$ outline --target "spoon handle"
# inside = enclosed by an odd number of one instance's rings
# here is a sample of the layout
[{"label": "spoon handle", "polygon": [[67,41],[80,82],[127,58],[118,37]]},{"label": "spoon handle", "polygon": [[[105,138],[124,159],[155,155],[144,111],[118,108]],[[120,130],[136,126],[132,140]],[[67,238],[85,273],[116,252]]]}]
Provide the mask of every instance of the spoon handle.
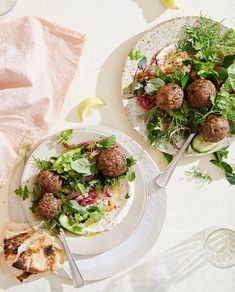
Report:
[{"label": "spoon handle", "polygon": [[73,256],[69,246],[65,235],[63,229],[61,229],[60,232],[60,238],[64,246],[64,247],[69,265],[72,277],[73,283],[75,288],[81,287],[85,285],[85,281],[79,269]]},{"label": "spoon handle", "polygon": [[195,133],[191,133],[185,142],[182,147],[179,151],[175,156],[164,172],[157,177],[156,181],[157,185],[161,187],[165,187],[167,184],[177,164],[179,160],[182,156],[195,135]]}]

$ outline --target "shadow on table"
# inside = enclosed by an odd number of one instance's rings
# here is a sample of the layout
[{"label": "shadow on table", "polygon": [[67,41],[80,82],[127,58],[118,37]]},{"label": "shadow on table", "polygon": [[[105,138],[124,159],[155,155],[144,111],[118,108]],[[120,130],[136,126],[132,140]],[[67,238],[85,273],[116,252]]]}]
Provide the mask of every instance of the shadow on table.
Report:
[{"label": "shadow on table", "polygon": [[160,1],[152,0],[131,0],[134,2],[142,9],[143,15],[147,23],[149,23],[151,22],[162,14],[166,9],[166,8]]},{"label": "shadow on table", "polygon": [[121,291],[130,292],[150,292],[154,291],[163,292],[167,291],[170,287],[185,279],[195,272],[203,267],[207,264],[204,253],[204,241],[207,235],[212,229],[212,228],[203,231],[195,235],[171,249],[154,258],[154,259],[147,263],[136,268],[130,272],[122,275],[114,279],[110,285],[107,288],[106,292],[117,292]]}]

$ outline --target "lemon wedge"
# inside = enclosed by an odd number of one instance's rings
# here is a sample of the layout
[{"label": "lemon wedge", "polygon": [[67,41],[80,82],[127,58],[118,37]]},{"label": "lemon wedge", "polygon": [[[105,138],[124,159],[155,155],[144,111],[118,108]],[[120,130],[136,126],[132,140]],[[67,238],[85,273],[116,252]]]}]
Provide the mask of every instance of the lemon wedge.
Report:
[{"label": "lemon wedge", "polygon": [[161,0],[164,5],[168,8],[173,9],[179,9],[181,6],[181,0]]},{"label": "lemon wedge", "polygon": [[104,101],[100,98],[96,97],[88,97],[80,103],[79,108],[79,115],[82,121],[84,120],[85,116],[89,116],[92,112],[94,108],[99,106],[104,105]]}]

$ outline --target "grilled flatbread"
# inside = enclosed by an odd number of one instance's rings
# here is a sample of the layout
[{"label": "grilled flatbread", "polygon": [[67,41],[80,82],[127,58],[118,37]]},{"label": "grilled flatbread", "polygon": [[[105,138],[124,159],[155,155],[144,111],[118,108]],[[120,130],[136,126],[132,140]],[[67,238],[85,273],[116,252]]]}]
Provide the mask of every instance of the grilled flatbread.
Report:
[{"label": "grilled flatbread", "polygon": [[[22,281],[32,274],[44,272],[53,271],[59,269],[64,261],[65,256],[59,245],[55,243],[55,238],[46,233],[40,234],[36,232],[31,228],[29,224],[24,224],[12,222],[9,222],[6,227],[4,243],[4,255],[11,272],[13,272],[20,281]],[[21,269],[21,273],[19,273]]]},{"label": "grilled flatbread", "polygon": [[38,234],[37,238],[32,241],[25,249],[24,251],[20,252],[15,260],[12,265],[14,267],[18,269],[23,270],[30,273],[36,273],[52,271],[59,269],[61,265],[64,261],[64,255],[61,249],[56,245],[52,237],[47,234]]},{"label": "grilled flatbread", "polygon": [[8,222],[6,228],[5,232],[4,247],[4,255],[6,260],[13,260],[16,258],[19,246],[27,239],[31,237],[34,232],[34,231],[30,226],[29,224],[25,224],[12,222]]}]

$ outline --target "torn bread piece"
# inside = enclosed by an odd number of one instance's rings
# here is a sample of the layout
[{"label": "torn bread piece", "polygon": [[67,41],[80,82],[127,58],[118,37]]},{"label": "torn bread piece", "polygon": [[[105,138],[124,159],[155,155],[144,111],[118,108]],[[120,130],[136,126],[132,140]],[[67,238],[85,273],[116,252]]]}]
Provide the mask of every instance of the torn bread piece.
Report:
[{"label": "torn bread piece", "polygon": [[[19,280],[22,281],[32,274],[36,274],[38,273],[58,270],[64,262],[65,256],[63,251],[59,245],[55,242],[55,238],[51,236],[45,232],[42,234],[36,232],[31,228],[29,224],[23,224],[19,223],[9,222],[6,227],[4,243],[4,253],[7,264],[10,269],[10,271],[14,273]],[[19,274],[20,269],[23,272]]]},{"label": "torn bread piece", "polygon": [[16,258],[18,251],[19,246],[27,239],[31,237],[33,235],[34,231],[30,225],[29,224],[10,222],[8,222],[5,230],[4,247],[4,256],[6,260],[13,260]]},{"label": "torn bread piece", "polygon": [[38,273],[51,271],[58,270],[64,262],[64,253],[57,244],[55,244],[54,238],[45,233],[46,234],[38,234],[37,238],[33,240],[33,242],[29,244],[24,251],[20,252],[15,260],[12,265],[14,267],[18,269],[23,270],[30,273]]}]

